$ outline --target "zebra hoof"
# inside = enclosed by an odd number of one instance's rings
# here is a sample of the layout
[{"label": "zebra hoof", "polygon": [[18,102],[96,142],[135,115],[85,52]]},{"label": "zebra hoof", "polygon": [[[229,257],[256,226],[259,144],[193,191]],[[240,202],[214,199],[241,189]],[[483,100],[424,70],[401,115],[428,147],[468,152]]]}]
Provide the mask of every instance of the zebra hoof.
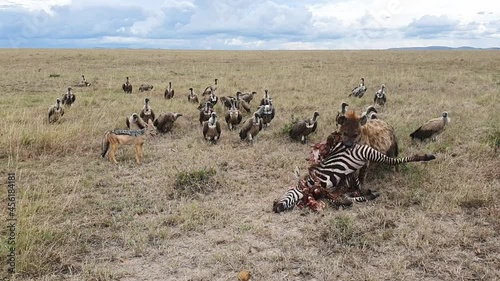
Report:
[{"label": "zebra hoof", "polygon": [[367,199],[365,200],[373,200],[380,196],[380,193],[375,191],[373,191],[369,189],[367,189],[366,192],[367,193],[362,195]]}]

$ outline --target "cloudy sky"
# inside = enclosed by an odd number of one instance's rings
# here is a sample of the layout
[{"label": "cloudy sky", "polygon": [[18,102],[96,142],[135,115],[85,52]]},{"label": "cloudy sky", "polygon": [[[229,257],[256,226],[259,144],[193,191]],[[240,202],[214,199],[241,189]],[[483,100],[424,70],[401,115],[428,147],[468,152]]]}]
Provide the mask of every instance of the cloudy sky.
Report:
[{"label": "cloudy sky", "polygon": [[109,48],[121,47],[133,48],[200,49],[380,49],[396,47],[442,45],[454,47],[464,46],[483,47],[500,47],[500,1],[484,0],[301,0],[145,0],[137,1],[115,0],[0,0],[0,48],[92,48],[96,47]]}]

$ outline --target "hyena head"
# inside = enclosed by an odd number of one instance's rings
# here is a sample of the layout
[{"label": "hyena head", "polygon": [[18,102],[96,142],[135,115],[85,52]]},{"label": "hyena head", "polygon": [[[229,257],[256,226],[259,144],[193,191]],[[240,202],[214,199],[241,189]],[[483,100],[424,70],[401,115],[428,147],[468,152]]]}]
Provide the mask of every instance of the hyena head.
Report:
[{"label": "hyena head", "polygon": [[367,116],[365,115],[361,117],[357,115],[353,110],[349,110],[345,115],[339,117],[338,122],[340,126],[339,131],[341,135],[342,142],[345,146],[350,147],[359,142],[361,135],[361,128],[367,121]]}]

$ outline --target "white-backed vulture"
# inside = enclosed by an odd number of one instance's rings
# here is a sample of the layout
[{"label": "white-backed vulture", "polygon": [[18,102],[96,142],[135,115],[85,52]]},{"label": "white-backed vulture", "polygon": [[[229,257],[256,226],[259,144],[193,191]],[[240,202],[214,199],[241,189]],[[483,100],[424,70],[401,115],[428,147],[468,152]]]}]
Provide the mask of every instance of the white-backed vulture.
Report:
[{"label": "white-backed vulture", "polygon": [[126,93],[132,93],[132,88],[133,90],[132,84],[130,84],[129,79],[129,77],[126,77],[126,81],[122,86],[123,91]]},{"label": "white-backed vulture", "polygon": [[409,136],[413,139],[418,139],[421,141],[423,141],[430,138],[431,140],[435,141],[438,135],[444,131],[445,127],[451,120],[448,116],[448,112],[443,112],[441,117],[432,119],[426,122]]},{"label": "white-backed vulture", "polygon": [[224,107],[229,110],[231,109],[233,101],[234,102],[236,102],[236,98],[231,96],[223,96],[219,98],[219,99]]},{"label": "white-backed vulture", "polygon": [[82,75],[82,80],[78,83],[75,85],[73,86],[80,87],[84,87],[91,86],[91,83],[86,80],[84,75]]},{"label": "white-backed vulture", "polygon": [[344,102],[343,101],[341,105],[341,109],[338,113],[335,119],[336,121],[336,125],[337,129],[339,125],[338,119],[340,118],[338,117],[344,116],[347,110],[348,104]]},{"label": "white-backed vulture", "polygon": [[143,129],[147,127],[147,123],[136,113],[133,113],[130,117],[126,118],[126,125],[128,129],[133,130],[139,130]]},{"label": "white-backed vulture", "polygon": [[58,121],[60,117],[62,117],[64,114],[64,110],[61,106],[61,102],[59,98],[57,98],[56,101],[56,103],[49,108],[48,113],[48,123],[53,123]]},{"label": "white-backed vulture", "polygon": [[234,130],[236,125],[240,124],[242,120],[242,115],[239,109],[236,108],[235,103],[233,100],[231,103],[231,109],[228,110],[225,115],[225,119],[229,130]]},{"label": "white-backed vulture", "polygon": [[378,111],[376,109],[373,105],[371,105],[367,107],[366,111],[362,113],[362,117],[366,115],[368,120],[373,119],[378,119],[377,115]]},{"label": "white-backed vulture", "polygon": [[210,102],[206,102],[200,109],[199,120],[200,124],[203,124],[203,122],[208,120],[210,118],[213,111],[213,106]]},{"label": "white-backed vulture", "polygon": [[240,95],[240,97],[241,99],[246,101],[249,105],[250,103],[253,99],[254,95],[255,95],[258,93],[254,91],[250,93],[244,93]]},{"label": "white-backed vulture", "polygon": [[208,140],[214,144],[218,143],[217,142],[220,138],[221,133],[221,129],[220,124],[217,118],[216,112],[212,112],[210,117],[209,120],[204,122],[203,125],[203,133],[204,139]]},{"label": "white-backed vulture", "polygon": [[141,109],[140,117],[147,123],[150,118],[154,123],[155,118],[155,114],[150,105],[150,100],[149,98],[145,98],[144,102],[144,106],[142,110]]},{"label": "white-backed vulture", "polygon": [[214,81],[214,85],[209,85],[211,86],[206,87],[202,94],[202,96],[210,95],[216,88],[217,90],[218,81],[217,77]]},{"label": "white-backed vulture", "polygon": [[206,102],[210,102],[211,103],[215,106],[216,105],[218,101],[218,97],[216,95],[216,89],[213,89],[209,95],[205,95],[204,97],[204,101]]},{"label": "white-backed vulture", "polygon": [[257,135],[262,129],[263,126],[262,121],[258,112],[255,112],[253,116],[246,119],[241,128],[239,134],[241,140],[247,140],[251,143],[253,144],[254,140]]},{"label": "white-backed vulture", "polygon": [[260,102],[260,106],[267,104],[266,101],[267,101],[272,98],[270,96],[267,89],[265,89],[264,97],[262,98]]},{"label": "white-backed vulture", "polygon": [[141,84],[139,88],[139,90],[140,92],[149,91],[153,89],[154,87],[153,85],[147,84]]},{"label": "white-backed vulture", "polygon": [[156,127],[159,132],[164,133],[171,131],[177,118],[183,116],[181,113],[173,112],[167,112],[165,113],[161,113],[158,117],[154,122],[154,126]]},{"label": "white-backed vulture", "polygon": [[174,97],[174,89],[173,89],[171,84],[173,83],[169,82],[169,86],[168,87],[165,91],[164,96],[165,99],[170,99]]},{"label": "white-backed vulture", "polygon": [[267,128],[275,116],[275,108],[274,108],[272,99],[268,99],[264,101],[264,105],[261,105],[258,110],[259,115],[262,119],[262,121],[263,125]]},{"label": "white-backed vulture", "polygon": [[241,98],[241,92],[238,91],[236,94],[236,107],[241,110],[243,108],[246,112],[250,112],[251,111],[250,106],[246,101]]},{"label": "white-backed vulture", "polygon": [[289,134],[290,138],[297,140],[300,140],[304,145],[306,142],[306,137],[310,134],[316,131],[317,125],[317,119],[319,115],[319,112],[315,111],[312,118],[308,118],[304,120],[299,121],[293,125],[292,129],[291,129]]},{"label": "white-backed vulture", "polygon": [[361,98],[365,93],[367,89],[366,85],[365,87],[365,82],[364,78],[361,78],[361,83],[352,90],[351,94],[349,94],[349,97],[352,96]]},{"label": "white-backed vulture", "polygon": [[199,102],[197,95],[195,94],[192,87],[190,88],[189,88],[188,99],[189,102],[198,104]]},{"label": "white-backed vulture", "polygon": [[386,101],[387,103],[385,88],[385,86],[386,85],[382,84],[380,89],[375,93],[374,100],[374,104],[376,104],[381,106],[385,106]]},{"label": "white-backed vulture", "polygon": [[62,104],[63,104],[67,107],[71,107],[72,104],[76,101],[76,97],[72,91],[72,88],[70,87],[69,86],[67,92],[63,95]]}]

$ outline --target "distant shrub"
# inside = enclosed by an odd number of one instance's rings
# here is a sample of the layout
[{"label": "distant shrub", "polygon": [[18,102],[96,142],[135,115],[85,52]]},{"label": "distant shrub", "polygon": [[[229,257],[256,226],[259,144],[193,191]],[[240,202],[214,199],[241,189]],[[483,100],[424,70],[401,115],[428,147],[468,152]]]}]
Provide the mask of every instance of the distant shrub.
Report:
[{"label": "distant shrub", "polygon": [[215,189],[218,184],[217,180],[213,178],[217,173],[214,168],[205,168],[200,170],[179,172],[176,176],[176,179],[174,185],[174,190],[177,195],[181,196],[194,197],[198,194],[205,194],[209,193]]}]

